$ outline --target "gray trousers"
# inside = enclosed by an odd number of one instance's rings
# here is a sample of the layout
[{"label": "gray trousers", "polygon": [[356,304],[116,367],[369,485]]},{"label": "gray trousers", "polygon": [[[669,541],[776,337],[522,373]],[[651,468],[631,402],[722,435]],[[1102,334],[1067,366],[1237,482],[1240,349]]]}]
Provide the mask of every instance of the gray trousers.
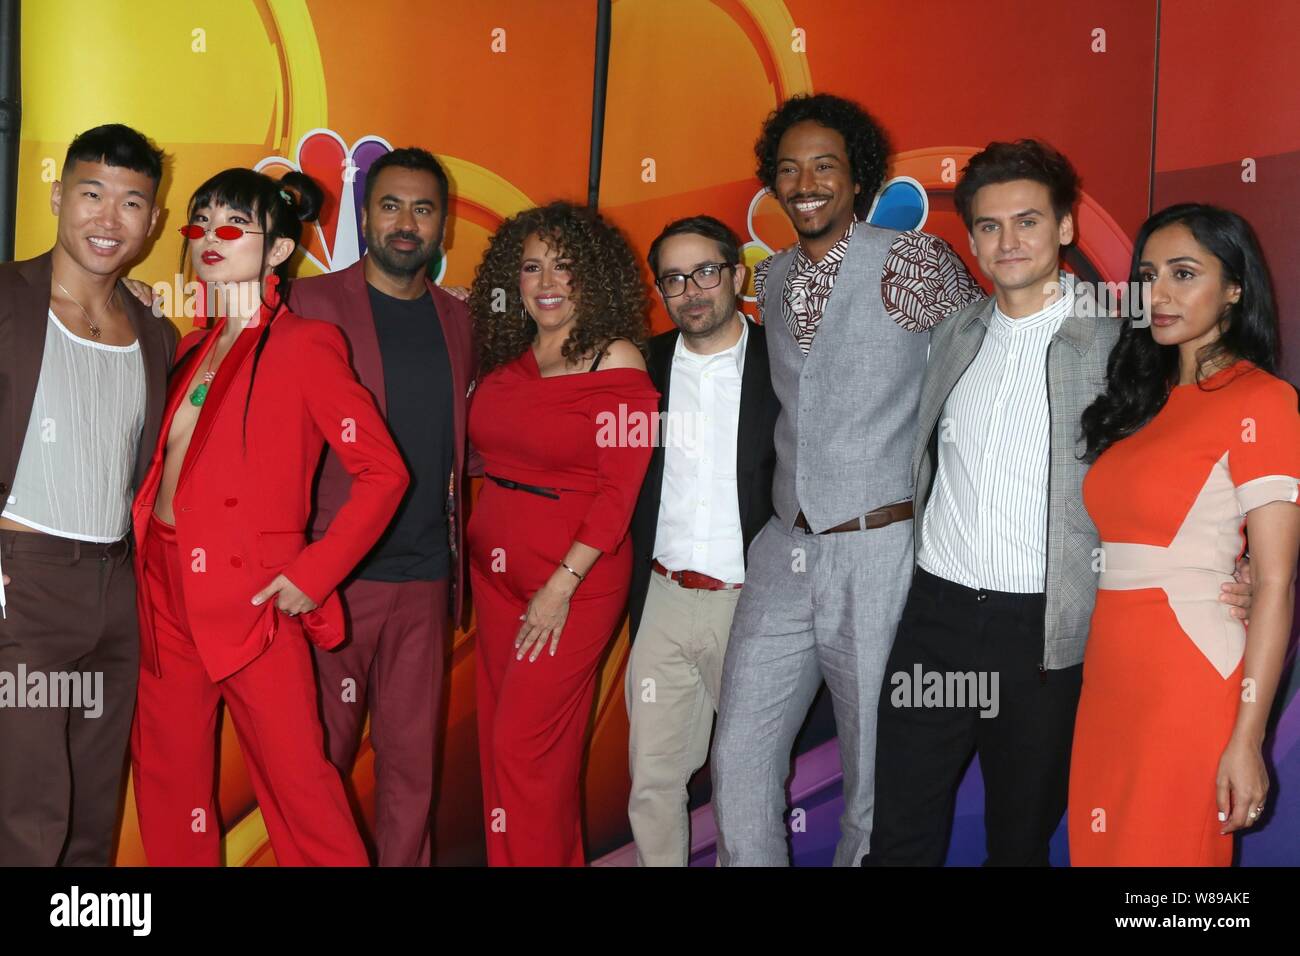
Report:
[{"label": "gray trousers", "polygon": [[785,531],[774,517],[750,545],[745,587],[738,602],[725,659],[712,765],[713,803],[718,833],[718,860],[722,865],[785,866],[790,862],[784,818],[792,746],[822,680],[832,696],[843,775],[844,810],[834,865],[857,865],[868,850],[872,820],[877,707],[885,666],[913,574],[912,522],[903,520],[879,529],[821,535]]}]

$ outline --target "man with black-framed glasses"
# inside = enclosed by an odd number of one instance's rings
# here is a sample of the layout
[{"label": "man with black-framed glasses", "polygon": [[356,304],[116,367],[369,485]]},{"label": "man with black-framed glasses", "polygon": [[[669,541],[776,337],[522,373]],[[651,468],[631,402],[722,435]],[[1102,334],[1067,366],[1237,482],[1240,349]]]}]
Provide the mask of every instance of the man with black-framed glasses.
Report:
[{"label": "man with black-framed glasses", "polygon": [[745,276],[736,236],[717,218],[698,216],[670,223],[652,243],[647,259],[657,287],[676,328],[650,340],[648,370],[661,395],[658,438],[632,521],[634,563],[630,599],[632,647],[626,678],[631,778],[629,815],[641,865],[687,865],[690,853],[686,786],[692,775],[706,762],[731,619],[745,576],[745,555],[750,541],[771,515],[775,420],[780,407],[771,386],[765,336],[736,309]]}]

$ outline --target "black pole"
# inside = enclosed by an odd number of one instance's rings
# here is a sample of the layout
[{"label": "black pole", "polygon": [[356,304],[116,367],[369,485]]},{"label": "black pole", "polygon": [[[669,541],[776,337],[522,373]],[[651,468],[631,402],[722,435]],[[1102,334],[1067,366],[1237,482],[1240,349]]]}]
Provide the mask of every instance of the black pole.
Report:
[{"label": "black pole", "polygon": [[13,259],[15,238],[17,183],[21,120],[20,41],[20,0],[0,0],[0,262],[7,262]]},{"label": "black pole", "polygon": [[589,154],[588,205],[593,211],[598,206],[609,59],[611,28],[611,0],[597,0],[597,19],[590,150]]}]

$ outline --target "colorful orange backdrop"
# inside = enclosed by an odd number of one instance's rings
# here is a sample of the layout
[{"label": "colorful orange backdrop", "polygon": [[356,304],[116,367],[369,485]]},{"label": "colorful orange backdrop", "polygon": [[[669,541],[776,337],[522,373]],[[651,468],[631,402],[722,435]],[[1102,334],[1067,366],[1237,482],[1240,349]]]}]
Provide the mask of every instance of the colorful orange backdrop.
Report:
[{"label": "colorful orange backdrop", "polygon": [[[600,200],[641,252],[670,219],[706,211],[727,221],[747,243],[750,263],[793,238],[784,218],[757,188],[752,147],[763,118],[784,96],[825,90],[858,99],[883,122],[893,141],[893,174],[914,177],[930,196],[926,229],[969,251],[951,201],[952,171],[992,138],[1047,138],[1073,158],[1085,182],[1079,245],[1069,265],[1116,281],[1126,273],[1129,239],[1152,206],[1192,197],[1221,202],[1243,211],[1260,229],[1281,292],[1287,341],[1300,346],[1300,304],[1289,281],[1300,262],[1300,241],[1287,226],[1300,170],[1300,133],[1295,124],[1300,75],[1289,41],[1300,27],[1300,9],[1288,1],[1114,0],[1049,5],[1038,0],[615,0]],[[134,276],[171,281],[179,260],[178,212],[201,179],[228,165],[305,166],[324,173],[337,207],[308,243],[298,271],[306,275],[350,262],[342,214],[350,195],[345,170],[349,148],[367,137],[432,149],[450,168],[454,197],[442,283],[467,285],[492,229],[514,211],[553,197],[585,197],[597,12],[593,0],[426,2],[422,0],[225,0],[220,4],[155,0],[99,0],[92,16],[80,0],[43,0],[23,8],[24,125],[20,170],[18,256],[36,255],[54,241],[47,186],[72,135],[106,121],[128,122],[153,136],[171,156],[162,192],[169,214]],[[449,659],[436,837],[439,863],[476,863],[483,859],[473,700],[474,633],[457,633]],[[621,685],[626,633],[617,636],[601,674],[584,789],[588,850],[593,857],[627,842],[626,724]],[[273,863],[233,733],[223,730],[220,802],[229,864]],[[372,756],[365,747],[351,782],[363,818],[372,812]],[[128,791],[119,861],[144,863]],[[1257,179],[1243,182],[1244,158],[1256,158]],[[653,324],[666,329],[668,318],[657,305]]]}]

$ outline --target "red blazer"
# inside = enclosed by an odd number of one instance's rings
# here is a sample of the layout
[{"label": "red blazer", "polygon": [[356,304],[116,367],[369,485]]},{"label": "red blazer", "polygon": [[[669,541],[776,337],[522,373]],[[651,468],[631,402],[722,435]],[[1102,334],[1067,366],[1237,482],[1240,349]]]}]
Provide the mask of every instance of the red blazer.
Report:
[{"label": "red blazer", "polygon": [[[440,322],[449,357],[453,399],[454,459],[448,487],[451,558],[451,579],[454,621],[461,621],[465,573],[464,529],[466,508],[461,503],[468,500],[467,469],[467,408],[475,377],[476,360],[467,305],[426,279]],[[290,288],[290,304],[294,311],[341,327],[350,344],[352,363],[359,381],[371,392],[381,412],[386,414],[386,397],[382,362],[362,259],[343,270],[295,281]],[[322,533],[347,497],[351,478],[343,460],[332,450],[327,453],[316,491],[316,510],[312,525],[314,537]]]},{"label": "red blazer", "polygon": [[[337,328],[283,311],[273,320],[258,365],[247,416],[245,412],[255,347],[264,325],[254,322],[242,331],[211,384],[188,447],[173,501],[180,559],[193,573],[185,576],[184,602],[197,649],[212,680],[222,680],[257,657],[292,619],[282,618],[273,599],[256,608],[251,597],[282,573],[321,607],[298,619],[310,640],[324,648],[336,646],[344,637],[342,610],[334,589],[376,542],[398,505],[408,482],[406,470],[370,394],[358,383],[348,363],[346,343]],[[141,571],[149,525],[161,477],[164,449],[177,406],[188,399],[188,384],[196,363],[204,363],[225,321],[209,332],[194,331],[181,342],[170,384],[158,444],[134,503],[135,556],[142,639],[142,665],[159,674],[147,579]],[[327,442],[354,481],[321,539],[307,544],[312,477]]]}]

